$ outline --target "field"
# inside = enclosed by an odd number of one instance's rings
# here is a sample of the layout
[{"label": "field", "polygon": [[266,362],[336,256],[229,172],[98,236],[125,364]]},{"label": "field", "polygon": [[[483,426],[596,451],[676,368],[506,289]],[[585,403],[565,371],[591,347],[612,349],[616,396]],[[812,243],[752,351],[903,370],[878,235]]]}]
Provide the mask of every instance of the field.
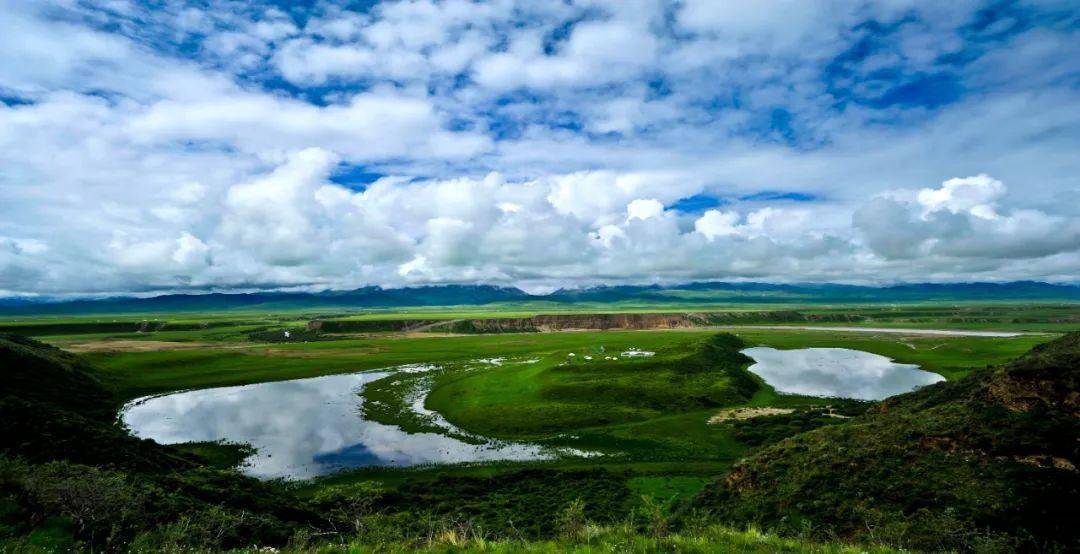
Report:
[{"label": "field", "polygon": [[[514,308],[490,311],[469,307],[356,314],[242,313],[10,319],[0,322],[0,329],[24,333],[80,353],[101,369],[103,379],[122,401],[173,391],[301,378],[421,363],[438,364],[436,374],[379,380],[365,387],[365,417],[413,432],[446,432],[409,407],[405,397],[426,386],[426,406],[459,428],[481,436],[567,447],[602,454],[597,457],[411,468],[363,468],[305,483],[307,494],[344,484],[371,483],[391,489],[404,484],[458,478],[487,478],[531,467],[574,471],[602,469],[626,491],[627,510],[646,496],[667,505],[696,493],[703,484],[759,445],[762,436],[775,438],[835,421],[809,413],[840,401],[780,394],[744,370],[750,361],[736,353],[743,346],[767,345],[778,348],[843,347],[875,353],[956,379],[975,368],[1006,361],[1074,326],[1077,310],[1070,306],[988,306],[828,307],[791,307],[787,310],[736,307],[724,313],[740,313],[747,323],[725,328],[742,342],[727,344],[718,329],[625,330],[459,335],[405,331],[391,331],[313,335],[306,332],[309,320],[382,321],[527,317],[536,312]],[[1034,334],[1005,338],[755,328],[753,323],[774,324],[778,313],[823,318],[819,324],[1038,331]],[[762,419],[751,432],[746,424],[708,424],[717,410],[741,406],[794,408],[797,414]],[[623,357],[629,351],[652,352],[650,357]],[[477,364],[475,360],[500,360],[491,364]]]},{"label": "field", "polygon": [[[542,459],[406,466],[367,465],[285,484],[277,494],[294,495],[325,518],[355,517],[354,547],[363,550],[366,540],[381,544],[453,544],[488,549],[505,547],[483,540],[545,539],[527,548],[558,550],[569,528],[587,521],[597,545],[633,544],[708,549],[707,544],[733,543],[749,551],[809,548],[842,552],[844,544],[785,543],[777,537],[686,520],[685,506],[733,466],[789,436],[842,423],[873,408],[874,402],[782,394],[746,368],[754,361],[739,352],[755,345],[787,350],[815,347],[844,348],[877,354],[957,381],[978,368],[1002,364],[1077,327],[1080,308],[1070,305],[985,305],[837,306],[730,306],[705,312],[607,310],[591,313],[586,305],[549,313],[513,306],[319,313],[306,311],[14,318],[0,319],[0,332],[29,336],[79,355],[111,394],[112,410],[148,395],[380,370],[390,373],[364,385],[355,401],[364,420],[413,434],[451,437],[466,445],[524,444],[558,453]],[[231,468],[259,451],[247,445],[197,440],[173,450],[212,468]],[[1011,331],[1015,336],[927,335],[918,330]],[[899,334],[871,330],[886,327],[905,330]],[[108,457],[107,451],[93,449],[87,455]],[[265,413],[267,421],[291,415]],[[449,538],[432,543],[431,532]]]}]

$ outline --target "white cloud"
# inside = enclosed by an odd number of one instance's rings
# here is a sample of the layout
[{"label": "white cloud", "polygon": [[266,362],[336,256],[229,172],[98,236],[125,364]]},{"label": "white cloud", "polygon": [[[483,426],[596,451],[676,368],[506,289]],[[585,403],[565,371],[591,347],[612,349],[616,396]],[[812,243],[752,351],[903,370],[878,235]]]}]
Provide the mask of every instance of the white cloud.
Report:
[{"label": "white cloud", "polygon": [[283,76],[290,81],[320,84],[335,76],[355,76],[371,71],[378,62],[377,54],[368,48],[353,45],[341,46],[318,44],[306,39],[299,39],[286,43],[276,54],[276,63]]},{"label": "white cloud", "polygon": [[[74,292],[298,286],[325,287],[482,280],[542,288],[601,282],[719,278],[814,280],[1073,279],[1079,272],[1080,111],[1070,77],[1080,71],[1076,33],[1045,7],[1022,4],[1031,28],[987,37],[971,24],[982,3],[837,2],[489,2],[418,0],[380,3],[363,12],[321,2],[300,15],[257,3],[216,8],[129,3],[120,11],[95,2],[10,2],[0,23],[0,236],[0,291]],[[697,195],[721,198],[724,206],[689,215],[676,209],[678,200]],[[941,105],[918,102],[927,75],[939,79]],[[799,194],[752,202],[738,199],[764,191]]]},{"label": "white cloud", "polygon": [[627,220],[639,219],[643,220],[658,217],[664,212],[664,204],[655,199],[636,199],[627,204]]},{"label": "white cloud", "polygon": [[177,240],[176,248],[172,254],[172,260],[181,266],[188,268],[208,264],[207,256],[209,253],[209,248],[203,241],[187,232],[184,232]]},{"label": "white cloud", "polygon": [[134,140],[145,143],[161,143],[171,141],[220,141],[254,153],[275,153],[317,145],[350,157],[374,160],[405,155],[425,155],[437,158],[471,156],[483,152],[491,143],[485,136],[444,131],[438,113],[427,98],[402,94],[395,91],[374,91],[354,95],[345,104],[317,107],[306,103],[269,96],[238,93],[195,102],[161,101],[129,119],[127,130]]},{"label": "white cloud", "polygon": [[724,212],[717,210],[707,210],[700,218],[695,221],[695,230],[711,241],[717,237],[730,236],[737,233],[736,225],[740,218],[739,213],[728,211]]},{"label": "white cloud", "polygon": [[287,266],[301,264],[322,249],[323,238],[314,220],[319,216],[315,193],[325,180],[337,158],[325,150],[311,148],[291,155],[288,161],[266,177],[232,187],[225,198],[220,235],[220,240],[237,250],[267,264]]},{"label": "white cloud", "polygon": [[973,215],[987,219],[993,219],[995,215],[992,205],[1005,194],[1006,188],[1002,182],[994,179],[984,174],[965,178],[955,178],[944,181],[939,189],[924,188],[920,190],[917,196],[917,200],[928,213],[944,209],[953,213],[968,212]]},{"label": "white cloud", "polygon": [[938,257],[956,259],[995,259],[1038,258],[1080,251],[1080,220],[1032,209],[1010,209],[1000,204],[1007,192],[1005,184],[987,175],[948,179],[938,188],[925,188],[918,191],[914,201],[892,198],[877,198],[854,213],[854,224],[877,254],[889,259],[905,259]]}]

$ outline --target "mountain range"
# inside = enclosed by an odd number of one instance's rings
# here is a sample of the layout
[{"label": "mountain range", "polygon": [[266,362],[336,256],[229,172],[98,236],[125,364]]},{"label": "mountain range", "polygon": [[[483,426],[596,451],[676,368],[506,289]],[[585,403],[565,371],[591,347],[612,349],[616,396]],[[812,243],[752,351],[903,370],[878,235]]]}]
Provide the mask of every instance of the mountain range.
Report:
[{"label": "mountain range", "polygon": [[486,285],[450,285],[397,288],[367,287],[347,291],[169,294],[151,297],[120,296],[94,299],[20,298],[0,299],[0,314],[10,315],[225,311],[232,310],[327,309],[383,309],[390,308],[537,303],[552,304],[608,304],[629,306],[652,305],[689,306],[731,303],[760,304],[897,303],[993,301],[1016,301],[1037,302],[1080,301],[1080,286],[1026,281],[1001,283],[906,284],[878,287],[834,284],[792,284],[697,282],[678,285],[627,285],[558,290],[546,295],[529,294],[517,288]]}]

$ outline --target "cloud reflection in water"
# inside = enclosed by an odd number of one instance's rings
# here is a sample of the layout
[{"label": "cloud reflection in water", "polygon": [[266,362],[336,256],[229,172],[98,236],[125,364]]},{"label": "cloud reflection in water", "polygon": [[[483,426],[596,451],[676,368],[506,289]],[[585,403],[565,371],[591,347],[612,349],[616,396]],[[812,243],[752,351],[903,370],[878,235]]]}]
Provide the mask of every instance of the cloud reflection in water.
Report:
[{"label": "cloud reflection in water", "polygon": [[262,478],[282,477],[304,479],[347,468],[377,465],[392,466],[496,460],[523,460],[549,457],[550,452],[539,446],[519,443],[493,442],[475,445],[435,433],[408,434],[397,427],[364,420],[359,409],[363,399],[358,394],[365,384],[390,374],[384,371],[181,392],[138,400],[128,405],[122,413],[122,419],[135,435],[165,444],[223,440],[250,443],[259,451],[246,461],[244,472]]}]

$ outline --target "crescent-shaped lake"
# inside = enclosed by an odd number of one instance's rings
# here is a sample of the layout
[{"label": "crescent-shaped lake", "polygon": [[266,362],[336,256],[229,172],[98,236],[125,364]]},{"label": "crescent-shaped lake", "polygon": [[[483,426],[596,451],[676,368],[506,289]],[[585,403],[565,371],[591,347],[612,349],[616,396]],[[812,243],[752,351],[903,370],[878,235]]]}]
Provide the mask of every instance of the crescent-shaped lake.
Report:
[{"label": "crescent-shaped lake", "polygon": [[784,350],[767,347],[755,347],[741,351],[756,361],[748,370],[758,375],[779,392],[811,396],[851,398],[865,400],[879,400],[944,380],[941,375],[919,369],[917,365],[898,363],[886,357],[862,351],[839,348],[811,348]]},{"label": "crescent-shaped lake", "polygon": [[225,441],[247,443],[256,448],[256,453],[245,461],[243,471],[255,477],[305,479],[345,469],[369,466],[409,466],[426,464],[505,460],[543,459],[557,455],[550,449],[536,445],[489,440],[474,445],[439,433],[407,433],[398,427],[363,419],[360,408],[363,399],[359,394],[365,384],[387,376],[392,372],[367,372],[361,373],[180,392],[140,399],[129,403],[121,413],[122,422],[137,436],[166,444],[200,441]]}]

